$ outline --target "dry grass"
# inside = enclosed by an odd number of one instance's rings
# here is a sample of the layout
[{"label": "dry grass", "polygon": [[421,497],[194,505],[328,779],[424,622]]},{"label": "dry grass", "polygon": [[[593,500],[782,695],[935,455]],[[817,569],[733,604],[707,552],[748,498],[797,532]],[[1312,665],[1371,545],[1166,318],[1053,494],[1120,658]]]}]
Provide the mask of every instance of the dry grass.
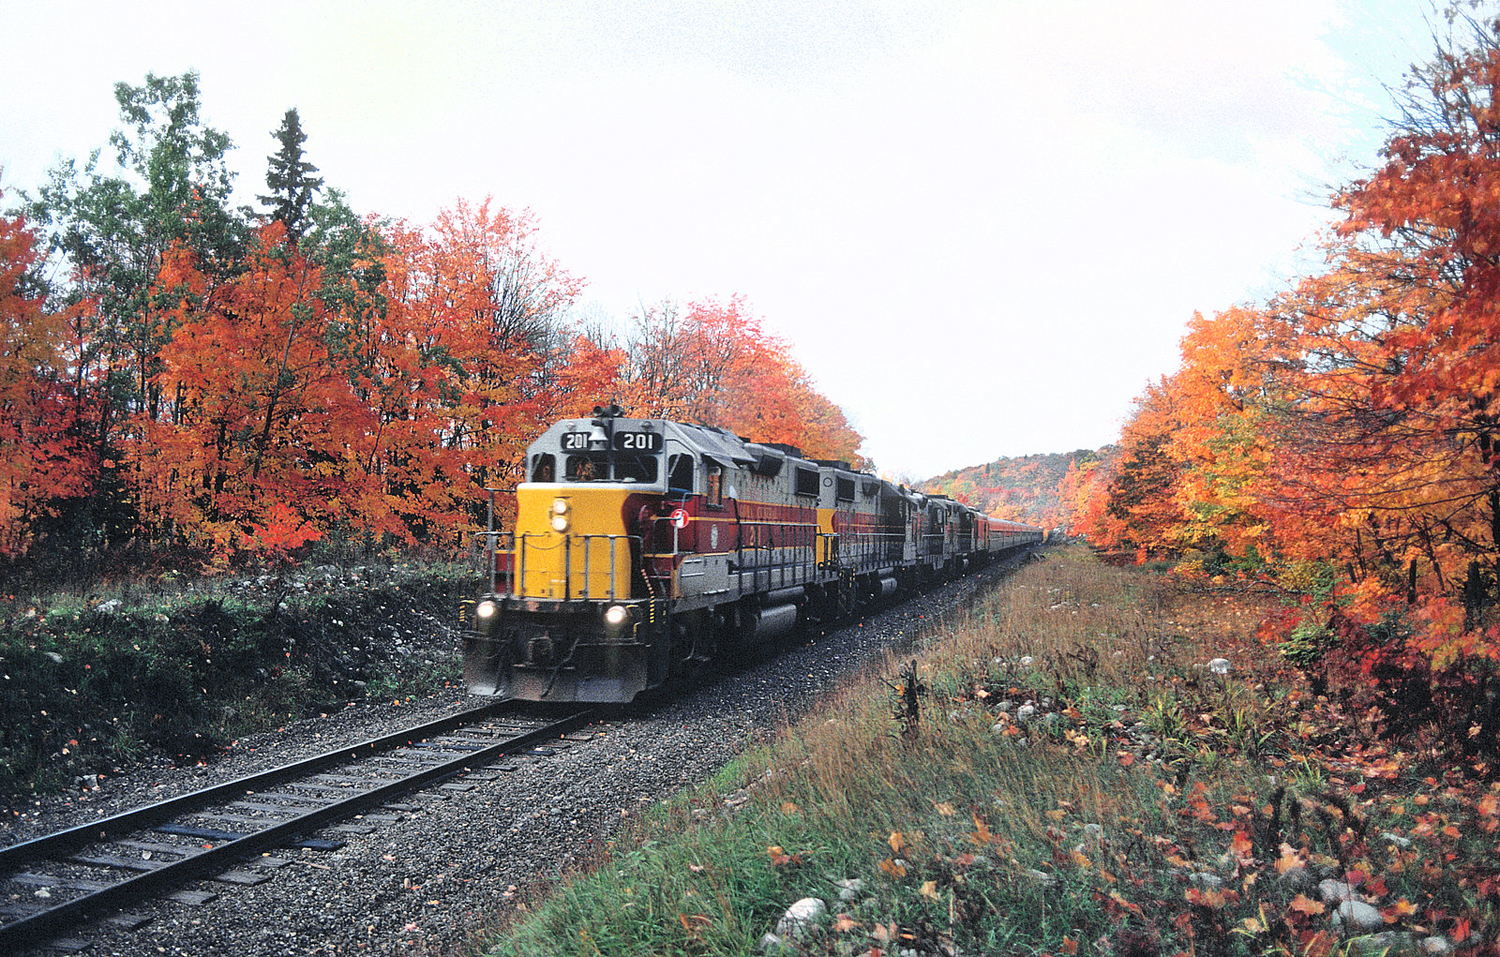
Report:
[{"label": "dry grass", "polygon": [[[747,954],[792,901],[811,896],[829,902],[829,914],[810,935],[786,943],[786,952],[816,954],[1125,953],[1328,953],[1338,941],[1310,886],[1283,875],[1351,878],[1397,929],[1462,944],[1493,923],[1491,885],[1464,855],[1485,856],[1500,801],[1472,803],[1469,823],[1431,819],[1412,833],[1423,839],[1449,825],[1448,841],[1380,842],[1394,804],[1314,745],[1349,730],[1328,725],[1332,712],[1250,637],[1263,609],[1241,598],[1180,592],[1150,572],[1109,568],[1078,548],[1052,552],[940,631],[924,637],[908,660],[888,661],[884,677],[848,687],[771,746],[746,756],[708,785],[667,806],[635,843],[593,874],[567,884],[531,921],[509,929],[494,953]],[[1393,794],[1416,784],[1381,764]],[[904,691],[914,676],[921,686],[915,716]],[[849,879],[864,886],[850,901],[839,897]]]}]

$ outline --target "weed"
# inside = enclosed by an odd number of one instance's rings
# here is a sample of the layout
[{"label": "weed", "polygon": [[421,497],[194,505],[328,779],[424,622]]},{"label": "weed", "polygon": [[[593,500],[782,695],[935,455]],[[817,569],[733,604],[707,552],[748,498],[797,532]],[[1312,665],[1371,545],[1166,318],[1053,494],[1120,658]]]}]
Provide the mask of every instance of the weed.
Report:
[{"label": "weed", "polygon": [[1235,707],[1224,711],[1227,736],[1236,748],[1247,757],[1258,760],[1266,757],[1271,753],[1273,744],[1279,735],[1275,727],[1267,727],[1264,714],[1250,707]]},{"label": "weed", "polygon": [[897,701],[892,714],[900,726],[903,737],[910,738],[917,733],[920,721],[920,701],[930,691],[918,676],[916,661],[912,660],[901,670],[899,683],[885,682],[896,696]]},{"label": "weed", "polygon": [[1325,791],[1328,786],[1327,774],[1322,765],[1314,762],[1305,756],[1301,756],[1292,770],[1290,777],[1293,790],[1304,793],[1319,793]]},{"label": "weed", "polygon": [[1141,713],[1142,721],[1149,730],[1164,742],[1181,745],[1187,737],[1188,720],[1180,702],[1175,695],[1167,692],[1160,692],[1152,696],[1149,703]]},{"label": "weed", "polygon": [[1278,645],[1279,654],[1289,662],[1299,667],[1310,668],[1317,664],[1328,650],[1338,642],[1332,630],[1322,624],[1310,621],[1304,621],[1295,626],[1287,640]]}]

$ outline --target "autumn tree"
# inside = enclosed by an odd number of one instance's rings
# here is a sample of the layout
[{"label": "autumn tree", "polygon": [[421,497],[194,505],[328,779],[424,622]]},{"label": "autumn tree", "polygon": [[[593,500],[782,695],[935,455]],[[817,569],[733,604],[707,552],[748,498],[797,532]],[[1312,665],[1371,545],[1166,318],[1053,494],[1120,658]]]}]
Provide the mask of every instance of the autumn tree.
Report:
[{"label": "autumn tree", "polygon": [[626,345],[630,358],[622,398],[632,413],[641,417],[686,420],[704,423],[713,418],[723,373],[730,362],[729,342],[709,343],[694,315],[683,316],[676,302],[669,300],[644,308],[635,319],[635,327]]},{"label": "autumn tree", "polygon": [[1334,197],[1343,218],[1326,243],[1328,266],[1261,308],[1241,307],[1191,323],[1180,370],[1144,395],[1114,457],[1075,479],[1082,511],[1103,543],[1133,543],[1146,555],[1158,548],[1207,549],[1291,566],[1310,563],[1338,572],[1320,585],[1329,615],[1356,628],[1398,616],[1411,637],[1395,643],[1472,690],[1483,687],[1500,655],[1500,437],[1500,91],[1500,25],[1458,18],[1467,43],[1442,42],[1432,63],[1417,70],[1378,166]]},{"label": "autumn tree", "polygon": [[[392,251],[385,261],[388,327],[424,355],[438,381],[443,429],[437,441],[461,463],[462,479],[453,488],[478,509],[484,487],[509,487],[520,479],[526,446],[555,418],[554,402],[580,403],[575,390],[591,385],[594,373],[567,373],[566,316],[582,284],[539,250],[536,225],[530,214],[501,208],[487,200],[476,207],[460,201],[427,230],[395,224],[384,231]],[[609,379],[610,356],[591,356],[599,374]],[[391,422],[406,416],[392,407]]]},{"label": "autumn tree", "polygon": [[616,397],[621,393],[621,383],[628,361],[625,350],[602,336],[579,330],[565,344],[565,357],[559,363],[553,379],[552,408],[557,418],[583,417],[604,399]]},{"label": "autumn tree", "polygon": [[1270,327],[1259,310],[1238,305],[1211,317],[1194,314],[1181,344],[1182,365],[1171,381],[1176,397],[1178,427],[1171,436],[1170,455],[1182,465],[1175,492],[1182,519],[1169,536],[1178,550],[1195,552],[1211,560],[1225,559],[1254,567],[1276,549],[1269,523],[1260,506],[1271,453],[1266,436],[1279,407],[1280,389],[1264,348]]},{"label": "autumn tree", "polygon": [[740,296],[725,302],[709,299],[691,303],[684,312],[672,301],[642,311],[627,350],[631,359],[622,384],[622,401],[637,415],[678,419],[725,428],[752,440],[792,444],[814,458],[847,461],[859,468],[868,465],[858,450],[863,441],[839,409],[816,389],[808,373],[792,357],[786,342],[768,334]]},{"label": "autumn tree", "polygon": [[1436,60],[1417,75],[1424,82],[1420,97],[1409,101],[1404,130],[1385,147],[1386,164],[1367,180],[1354,185],[1339,201],[1348,214],[1342,233],[1363,238],[1376,234],[1390,242],[1380,265],[1399,260],[1386,277],[1399,277],[1396,291],[1404,304],[1423,291],[1429,296],[1422,308],[1383,311],[1390,330],[1373,358],[1385,361],[1370,389],[1372,409],[1423,434],[1426,446],[1440,452],[1429,468],[1402,479],[1403,487],[1419,486],[1434,508],[1428,537],[1456,541],[1484,567],[1486,604],[1494,604],[1500,573],[1500,310],[1500,203],[1500,60],[1499,23],[1474,29],[1475,49],[1440,48]]},{"label": "autumn tree", "polygon": [[0,217],[0,556],[13,557],[23,553],[32,543],[37,519],[53,512],[59,500],[82,495],[88,490],[96,464],[78,437],[79,397],[70,386],[68,367],[72,360],[67,347],[67,316],[51,311],[33,273],[39,261],[35,238],[21,217]]},{"label": "autumn tree", "polygon": [[1272,306],[1296,340],[1282,363],[1292,400],[1276,458],[1281,490],[1273,501],[1285,528],[1302,521],[1303,531],[1283,533],[1288,540],[1320,538],[1350,578],[1414,602],[1424,595],[1464,600],[1472,624],[1480,607],[1493,605],[1500,566],[1500,374],[1500,205],[1500,49],[1495,26],[1468,22],[1473,42],[1468,49],[1442,43],[1433,62],[1415,73],[1395,133],[1382,150],[1383,165],[1339,193],[1335,205],[1346,215],[1329,247],[1331,267]]},{"label": "autumn tree", "polygon": [[[128,456],[141,510],[163,540],[186,542],[225,562],[243,554],[280,554],[338,529],[408,546],[446,535],[459,522],[471,494],[460,455],[444,438],[452,434],[449,404],[452,370],[442,347],[444,330],[412,326],[409,312],[389,309],[343,287],[370,268],[356,264],[338,281],[288,239],[279,221],[260,228],[241,271],[225,283],[208,284],[189,249],[177,246],[167,255],[160,283],[185,291],[177,300],[176,334],[165,349],[157,384],[169,399],[159,417],[138,414]],[[388,246],[368,249],[389,256]]]},{"label": "autumn tree", "polygon": [[786,361],[787,389],[791,394],[794,418],[786,424],[794,429],[792,444],[802,447],[807,455],[819,459],[843,461],[858,469],[873,470],[877,465],[861,452],[863,437],[848,420],[842,408],[817,390],[810,376],[788,356]]},{"label": "autumn tree", "polygon": [[1176,532],[1185,519],[1178,496],[1184,463],[1174,447],[1172,438],[1181,426],[1179,384],[1173,379],[1165,377],[1150,385],[1136,401],[1133,414],[1123,427],[1106,487],[1104,511],[1115,521],[1120,533],[1116,539],[1100,543],[1104,546],[1134,551],[1140,558],[1170,554],[1176,551]]},{"label": "autumn tree", "polygon": [[46,184],[22,208],[44,241],[57,278],[48,285],[48,310],[68,317],[68,338],[74,350],[68,369],[84,415],[75,428],[99,468],[87,505],[74,512],[73,537],[107,543],[128,539],[136,517],[128,483],[116,467],[132,437],[127,433],[137,414],[160,415],[162,396],[154,382],[161,369],[161,352],[173,335],[175,290],[158,285],[164,254],[176,244],[194,250],[204,275],[216,282],[232,274],[241,256],[247,226],[239,212],[230,207],[231,175],[225,162],[230,138],[202,122],[197,74],[188,73],[175,77],[147,76],[144,85],[117,84],[114,91],[122,126],[108,138],[114,165],[101,162],[101,150],[95,150],[81,168],[70,159],[52,169]]},{"label": "autumn tree", "polygon": [[335,509],[346,499],[344,436],[361,425],[349,420],[348,382],[330,358],[325,337],[330,317],[317,296],[318,271],[286,244],[279,223],[259,231],[242,270],[226,283],[209,283],[193,251],[179,244],[168,251],[158,283],[179,290],[172,322],[176,333],[163,350],[162,366],[152,383],[167,398],[158,415],[137,411],[128,457],[140,508],[161,539],[186,542],[224,559],[257,546],[272,551],[310,541],[336,516],[309,511]]},{"label": "autumn tree", "polygon": [[1125,540],[1124,522],[1108,513],[1108,485],[1112,476],[1116,450],[1112,447],[1105,447],[1092,454],[1085,455],[1070,463],[1060,483],[1059,494],[1066,519],[1066,529],[1069,534],[1084,536],[1097,547],[1110,548]]},{"label": "autumn tree", "polygon": [[[859,437],[778,339],[768,335],[741,300],[693,303],[680,318],[672,305],[642,317],[638,337],[624,348],[573,323],[570,312],[583,284],[541,252],[531,214],[460,201],[427,228],[358,217],[306,159],[300,116],[289,109],[275,135],[281,148],[269,158],[263,218],[230,207],[229,138],[202,123],[196,73],[115,86],[123,127],[109,138],[116,165],[63,163],[25,207],[62,279],[35,296],[34,244],[19,220],[5,220],[4,361],[0,384],[16,425],[0,441],[13,455],[0,515],[14,531],[0,549],[24,546],[26,521],[46,510],[35,490],[44,482],[58,495],[91,488],[110,516],[93,528],[128,529],[154,546],[189,546],[219,564],[251,555],[282,554],[337,530],[410,545],[449,541],[483,500],[482,489],[517,482],[526,445],[559,415],[581,414],[601,400],[620,397],[638,414],[711,422],[766,440],[799,444],[811,455],[859,463]],[[64,460],[77,467],[66,476],[48,469]]]}]

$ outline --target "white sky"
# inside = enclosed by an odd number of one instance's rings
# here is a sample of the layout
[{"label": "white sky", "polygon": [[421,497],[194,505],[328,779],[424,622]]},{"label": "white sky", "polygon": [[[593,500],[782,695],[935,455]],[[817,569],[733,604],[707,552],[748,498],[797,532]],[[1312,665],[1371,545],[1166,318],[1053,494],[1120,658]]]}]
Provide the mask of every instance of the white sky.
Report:
[{"label": "white sky", "polygon": [[1423,0],[530,0],[487,2],[103,2],[0,0],[8,89],[0,103],[0,183],[8,206],[62,157],[83,159],[119,125],[112,84],[198,70],[206,122],[234,139],[240,202],[253,203],[284,110],[299,108],[308,160],[360,210],[425,223],[460,196],[534,211],[545,251],[587,282],[585,312],[623,327],[638,304],[740,293],[862,431],[881,472],[915,479],[1008,455],[1065,451],[1111,442],[1145,382],[1176,367],[1178,341],[1190,314],[1266,297],[1297,270],[1302,248],[1328,216],[1323,197],[1373,162],[1393,108],[1381,85],[1398,86],[1408,64],[1429,58],[1431,7]]}]

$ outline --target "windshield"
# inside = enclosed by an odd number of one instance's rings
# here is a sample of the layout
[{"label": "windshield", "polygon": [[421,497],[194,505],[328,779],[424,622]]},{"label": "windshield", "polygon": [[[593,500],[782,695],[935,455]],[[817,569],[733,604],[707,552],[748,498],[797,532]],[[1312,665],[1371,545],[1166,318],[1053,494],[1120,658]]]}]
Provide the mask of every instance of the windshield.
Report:
[{"label": "windshield", "polygon": [[565,460],[564,481],[573,482],[623,482],[656,483],[659,471],[659,455],[643,453],[596,451],[568,454]]}]

